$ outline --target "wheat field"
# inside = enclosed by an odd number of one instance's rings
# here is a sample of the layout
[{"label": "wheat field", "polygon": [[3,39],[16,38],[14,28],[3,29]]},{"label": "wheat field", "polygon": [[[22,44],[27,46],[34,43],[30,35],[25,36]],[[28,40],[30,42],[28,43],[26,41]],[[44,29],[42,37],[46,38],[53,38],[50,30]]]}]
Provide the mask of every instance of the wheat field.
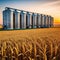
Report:
[{"label": "wheat field", "polygon": [[41,28],[39,29],[32,29],[28,30],[30,29],[26,30],[13,30],[9,31],[11,30],[7,31],[0,31],[0,60],[60,60],[60,28]]}]

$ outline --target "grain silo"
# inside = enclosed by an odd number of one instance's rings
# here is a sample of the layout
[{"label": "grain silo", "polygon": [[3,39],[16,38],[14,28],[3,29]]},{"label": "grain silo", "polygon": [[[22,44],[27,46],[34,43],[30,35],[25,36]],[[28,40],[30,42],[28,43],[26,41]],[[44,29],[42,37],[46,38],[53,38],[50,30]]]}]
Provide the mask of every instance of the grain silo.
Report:
[{"label": "grain silo", "polygon": [[13,11],[10,10],[10,8],[6,8],[3,12],[3,23],[4,29],[13,29]]},{"label": "grain silo", "polygon": [[32,14],[32,28],[36,28],[37,26],[37,14],[33,13]]},{"label": "grain silo", "polygon": [[43,14],[40,14],[40,20],[41,18],[40,24],[41,29],[43,26]]},{"label": "grain silo", "polygon": [[51,16],[50,27],[53,27],[54,18],[52,17]]},{"label": "grain silo", "polygon": [[44,27],[46,27],[46,15],[44,15]]},{"label": "grain silo", "polygon": [[37,28],[38,28],[42,27],[40,26],[41,24],[41,18],[40,14],[37,14]]},{"label": "grain silo", "polygon": [[26,28],[31,28],[31,15],[28,11],[26,14]]},{"label": "grain silo", "polygon": [[20,13],[16,10],[14,10],[13,15],[13,28],[16,29],[20,29]]},{"label": "grain silo", "polygon": [[25,29],[26,27],[26,13],[23,12],[25,11],[21,11],[20,14],[20,27],[21,29]]}]

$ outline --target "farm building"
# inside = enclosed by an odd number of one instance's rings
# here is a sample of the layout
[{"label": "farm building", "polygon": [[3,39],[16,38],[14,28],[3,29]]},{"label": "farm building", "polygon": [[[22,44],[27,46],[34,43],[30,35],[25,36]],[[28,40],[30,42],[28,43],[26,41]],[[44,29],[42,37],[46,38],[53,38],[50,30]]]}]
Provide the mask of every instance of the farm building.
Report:
[{"label": "farm building", "polygon": [[4,29],[22,29],[35,28],[43,28],[48,27],[46,28],[50,27],[53,27],[53,23],[54,19],[52,16],[42,14],[31,12],[26,11],[13,8],[6,7],[4,11],[3,12],[3,23]]}]

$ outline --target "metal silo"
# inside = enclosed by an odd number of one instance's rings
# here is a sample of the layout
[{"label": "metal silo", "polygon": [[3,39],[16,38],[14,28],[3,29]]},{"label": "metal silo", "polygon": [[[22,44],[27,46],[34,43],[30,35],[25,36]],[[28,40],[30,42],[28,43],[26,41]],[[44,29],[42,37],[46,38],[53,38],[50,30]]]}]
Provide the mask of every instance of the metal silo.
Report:
[{"label": "metal silo", "polygon": [[42,27],[44,27],[45,23],[45,15],[42,15]]},{"label": "metal silo", "polygon": [[53,17],[51,17],[50,26],[51,27],[53,27],[53,21],[54,21]]},{"label": "metal silo", "polygon": [[41,24],[41,18],[40,14],[37,14],[37,28],[38,28],[42,27],[40,26]]},{"label": "metal silo", "polygon": [[46,15],[44,15],[44,27],[46,27]]},{"label": "metal silo", "polygon": [[43,22],[42,16],[43,17],[41,13],[40,15],[40,27],[41,27],[44,25],[42,24]]},{"label": "metal silo", "polygon": [[47,14],[46,17],[46,25],[45,25],[47,28]]},{"label": "metal silo", "polygon": [[21,29],[25,29],[26,27],[26,15],[23,10],[22,12],[21,10],[20,15],[20,27]]},{"label": "metal silo", "polygon": [[31,15],[28,11],[26,14],[26,28],[31,28]]},{"label": "metal silo", "polygon": [[43,20],[42,27],[45,27],[43,28],[48,27],[49,27],[49,16],[43,15],[42,16],[42,22]]},{"label": "metal silo", "polygon": [[47,14],[46,19],[46,27],[49,27],[49,16]]},{"label": "metal silo", "polygon": [[16,29],[20,29],[20,25],[19,27],[20,23],[20,20],[19,13],[16,9],[13,14],[13,28]]},{"label": "metal silo", "polygon": [[4,29],[13,29],[13,11],[12,11],[8,8],[6,8],[3,12],[3,23]]},{"label": "metal silo", "polygon": [[53,24],[54,22],[54,18],[52,16],[52,27],[55,25]]},{"label": "metal silo", "polygon": [[18,12],[18,29],[20,29],[20,12]]},{"label": "metal silo", "polygon": [[48,15],[48,27],[50,27],[50,17]]},{"label": "metal silo", "polygon": [[3,13],[3,23],[4,29],[7,29],[7,17],[6,10],[4,10]]},{"label": "metal silo", "polygon": [[51,17],[52,16],[48,16],[48,27],[50,27]]},{"label": "metal silo", "polygon": [[36,28],[37,26],[37,15],[34,13],[32,13],[32,28]]}]

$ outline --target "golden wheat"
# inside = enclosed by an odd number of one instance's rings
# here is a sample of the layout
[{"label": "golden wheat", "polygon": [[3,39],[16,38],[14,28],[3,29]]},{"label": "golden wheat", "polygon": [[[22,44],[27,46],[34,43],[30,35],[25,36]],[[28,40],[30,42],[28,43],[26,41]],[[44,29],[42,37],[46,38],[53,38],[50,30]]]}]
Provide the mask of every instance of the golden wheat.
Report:
[{"label": "golden wheat", "polygon": [[5,31],[0,31],[0,60],[60,60],[60,39],[59,41],[60,37],[60,28],[50,28],[46,29],[48,28],[44,29],[45,28],[41,29],[37,29],[25,30],[19,30]]}]

